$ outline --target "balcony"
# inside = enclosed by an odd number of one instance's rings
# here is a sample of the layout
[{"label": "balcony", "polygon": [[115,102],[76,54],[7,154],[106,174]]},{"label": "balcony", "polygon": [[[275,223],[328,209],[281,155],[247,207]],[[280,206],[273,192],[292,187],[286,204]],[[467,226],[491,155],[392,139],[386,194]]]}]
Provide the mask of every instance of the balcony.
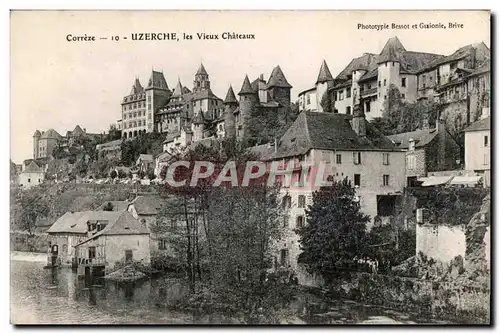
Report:
[{"label": "balcony", "polygon": [[375,88],[366,89],[364,90],[360,93],[362,98],[374,95],[378,94],[377,93],[377,87],[373,87]]}]

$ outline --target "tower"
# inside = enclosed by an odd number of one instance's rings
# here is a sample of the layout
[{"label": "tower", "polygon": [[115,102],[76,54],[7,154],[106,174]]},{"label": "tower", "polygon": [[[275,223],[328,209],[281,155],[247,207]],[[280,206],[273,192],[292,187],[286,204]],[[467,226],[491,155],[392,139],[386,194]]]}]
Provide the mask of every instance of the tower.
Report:
[{"label": "tower", "polygon": [[203,133],[205,129],[206,121],[203,116],[203,112],[200,108],[196,114],[193,118],[192,121],[193,141],[194,142],[198,141],[202,139],[203,139]]},{"label": "tower", "polygon": [[39,155],[39,141],[41,134],[39,130],[36,130],[33,136],[33,159],[37,159]]},{"label": "tower", "polygon": [[210,89],[210,85],[209,76],[202,63],[201,63],[199,68],[196,73],[193,85],[193,90],[195,93],[208,89]]},{"label": "tower", "polygon": [[406,51],[406,50],[397,37],[394,37],[389,39],[377,59],[378,67],[379,92],[381,97],[379,105],[380,112],[384,109],[383,101],[389,97],[389,91],[391,84],[396,86],[399,90],[401,88],[400,75],[400,64],[401,54]]},{"label": "tower", "polygon": [[224,120],[225,138],[236,138],[236,128],[234,112],[238,106],[238,102],[233,91],[232,86],[230,86],[226,95],[224,102],[225,107],[224,116]]},{"label": "tower", "polygon": [[239,107],[239,114],[240,114],[237,126],[237,130],[236,132],[238,137],[241,138],[245,135],[245,120],[253,114],[253,110],[258,107],[259,101],[258,93],[252,87],[249,80],[248,75],[246,75],[240,91],[238,94],[240,96]]},{"label": "tower", "polygon": [[330,106],[325,104],[329,104],[329,101],[325,99],[328,97],[328,88],[332,86],[333,82],[333,78],[330,72],[325,60],[324,59],[321,65],[316,84],[316,94],[317,104],[316,102],[318,112],[330,112]]},{"label": "tower", "polygon": [[156,124],[160,121],[155,118],[156,110],[159,107],[164,105],[169,99],[171,94],[164,76],[162,72],[152,70],[151,75],[149,79],[147,87],[145,88],[146,98],[146,127],[146,132],[152,132],[156,129]]},{"label": "tower", "polygon": [[288,82],[283,73],[279,65],[273,69],[273,70],[268,81],[267,86],[270,98],[280,104],[279,113],[284,116],[286,116],[286,113],[290,110],[291,90],[292,86]]}]

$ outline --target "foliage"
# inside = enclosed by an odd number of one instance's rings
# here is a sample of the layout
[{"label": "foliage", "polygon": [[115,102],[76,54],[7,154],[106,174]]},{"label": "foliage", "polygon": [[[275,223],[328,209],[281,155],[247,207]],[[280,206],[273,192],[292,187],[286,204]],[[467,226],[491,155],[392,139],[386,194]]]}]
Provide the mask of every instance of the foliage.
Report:
[{"label": "foliage", "polygon": [[15,229],[28,232],[29,236],[34,234],[37,220],[41,218],[47,217],[50,209],[49,204],[50,203],[47,199],[44,193],[40,187],[34,187],[28,190],[19,190],[12,194],[14,202],[14,209],[11,205],[11,214],[17,217],[11,222],[15,224],[15,226],[11,226]]},{"label": "foliage", "polygon": [[103,211],[113,211],[114,207],[112,203],[111,202],[107,202],[105,206],[103,207]]},{"label": "foliage", "polygon": [[383,117],[375,118],[370,123],[385,135],[390,135],[400,133],[415,131],[423,126],[425,117],[427,117],[429,127],[435,127],[437,118],[442,109],[442,105],[433,101],[425,100],[421,100],[411,103],[403,100],[398,88],[394,85],[391,85],[388,92],[387,98],[384,103],[384,112]]},{"label": "foliage", "polygon": [[114,179],[118,176],[118,173],[115,171],[117,170],[112,170],[110,174],[110,176],[113,180]]},{"label": "foliage", "polygon": [[122,179],[127,177],[127,173],[121,169],[119,169],[118,172],[117,177],[118,175],[118,178]]},{"label": "foliage", "polygon": [[321,188],[313,194],[313,204],[306,211],[307,225],[297,231],[300,237],[301,248],[304,252],[299,255],[299,261],[304,263],[309,272],[325,275],[332,272],[341,271],[352,264],[354,257],[366,255],[366,224],[370,219],[360,211],[359,203],[356,199],[355,190],[346,177],[343,181],[334,181],[331,186]]},{"label": "foliage", "polygon": [[107,141],[112,141],[116,140],[121,139],[121,131],[117,129],[117,128],[115,124],[111,124],[109,127],[109,128],[107,136]]},{"label": "foliage", "polygon": [[140,154],[151,154],[155,155],[161,153],[163,148],[162,143],[164,139],[163,134],[154,132],[152,133],[148,133],[138,136],[131,140],[127,140],[122,142],[121,147],[121,163],[126,166],[130,166],[134,165],[138,158]]},{"label": "foliage", "polygon": [[148,170],[146,174],[146,175],[149,180],[154,180],[156,177],[156,175],[155,175],[153,170]]}]

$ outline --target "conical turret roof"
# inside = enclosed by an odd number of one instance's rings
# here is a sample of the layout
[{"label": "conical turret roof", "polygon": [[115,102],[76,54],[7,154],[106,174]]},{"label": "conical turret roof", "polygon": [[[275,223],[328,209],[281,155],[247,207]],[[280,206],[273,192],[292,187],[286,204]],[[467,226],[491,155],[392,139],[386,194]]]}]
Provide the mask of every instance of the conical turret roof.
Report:
[{"label": "conical turret roof", "polygon": [[172,95],[173,96],[181,96],[182,94],[183,88],[179,78],[176,86]]},{"label": "conical turret roof", "polygon": [[33,137],[37,137],[41,136],[41,132],[38,130],[36,130],[33,136]]},{"label": "conical turret roof", "polygon": [[235,96],[234,92],[232,88],[232,86],[230,86],[226,95],[224,102],[224,104],[230,104],[232,103],[237,104],[238,102]]},{"label": "conical turret roof", "polygon": [[205,68],[204,67],[203,63],[201,63],[199,68],[196,73],[196,75],[200,74],[207,75],[208,75],[208,74]]},{"label": "conical turret roof", "polygon": [[248,75],[246,75],[241,89],[238,95],[249,94],[254,94],[255,92],[252,88],[252,87],[249,80]]},{"label": "conical turret roof", "polygon": [[267,87],[269,88],[273,87],[292,88],[292,87],[287,81],[279,65],[273,69],[273,70],[268,81]]},{"label": "conical turret roof", "polygon": [[406,50],[398,38],[399,37],[391,37],[387,42],[381,52],[378,58],[377,63],[381,63],[389,61],[400,61],[400,57],[401,53],[405,52]]},{"label": "conical turret roof", "polygon": [[333,78],[327,64],[325,60],[323,60],[318,76],[316,84],[317,83],[322,83],[330,81],[333,81]]}]

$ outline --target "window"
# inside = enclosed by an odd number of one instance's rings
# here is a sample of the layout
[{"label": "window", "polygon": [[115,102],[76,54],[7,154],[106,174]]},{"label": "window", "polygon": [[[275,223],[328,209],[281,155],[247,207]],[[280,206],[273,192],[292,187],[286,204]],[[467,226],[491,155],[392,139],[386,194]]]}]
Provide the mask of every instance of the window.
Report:
[{"label": "window", "polygon": [[339,100],[343,100],[344,98],[344,91],[343,90],[338,92],[339,98]]},{"label": "window", "polygon": [[354,174],[354,185],[359,187],[361,182],[361,175],[359,174]]},{"label": "window", "polygon": [[351,96],[351,88],[347,88],[346,91],[346,98],[350,98]]},{"label": "window", "polygon": [[366,102],[365,103],[365,112],[370,112],[371,110],[371,105],[369,101],[368,101]]},{"label": "window", "polygon": [[336,154],[336,163],[338,164],[342,164],[342,155],[340,154]]},{"label": "window", "polygon": [[412,138],[410,138],[409,143],[409,151],[414,151],[415,149],[415,140]]},{"label": "window", "polygon": [[338,113],[338,109],[335,108],[334,111],[335,115],[336,114]]},{"label": "window", "polygon": [[387,95],[384,95],[384,100],[387,100]]},{"label": "window", "polygon": [[95,259],[96,257],[96,248],[93,246],[92,246],[88,248],[88,255],[89,259]]},{"label": "window", "polygon": [[283,266],[287,266],[288,262],[288,257],[289,253],[288,249],[282,249],[280,252],[280,265]]},{"label": "window", "polygon": [[310,95],[309,94],[305,97],[307,98],[307,102],[305,103],[309,104],[311,103],[310,100]]},{"label": "window", "polygon": [[361,164],[361,152],[353,152],[353,158],[354,164],[358,165]]},{"label": "window", "polygon": [[381,87],[381,81],[379,79],[378,83],[378,87]]},{"label": "window", "polygon": [[288,216],[284,216],[286,217],[283,217],[283,227],[287,228],[289,227],[289,223]]},{"label": "window", "polygon": [[383,186],[389,186],[389,175],[383,175]]},{"label": "window", "polygon": [[405,94],[404,93],[401,95],[403,100],[404,98],[405,100]]},{"label": "window", "polygon": [[401,82],[401,86],[404,87],[406,87],[406,78],[405,78],[400,79],[403,80]]},{"label": "window", "polygon": [[383,153],[383,165],[389,165],[389,153]]},{"label": "window", "polygon": [[416,157],[414,155],[410,155],[406,157],[407,165],[407,169],[415,169],[416,167]]},{"label": "window", "polygon": [[291,197],[289,195],[285,195],[282,200],[282,209],[285,210],[289,209],[291,206]]},{"label": "window", "polygon": [[298,207],[300,208],[304,208],[305,206],[305,195],[298,195]]},{"label": "window", "polygon": [[148,102],[151,102],[151,96],[148,96]]},{"label": "window", "polygon": [[351,114],[351,108],[352,107],[348,106],[346,108],[346,114],[349,115]]},{"label": "window", "polygon": [[300,228],[304,227],[304,216],[301,215],[296,217],[296,228]]},{"label": "window", "polygon": [[28,183],[32,182],[31,181],[30,177],[29,179],[28,177]]},{"label": "window", "polygon": [[167,249],[167,240],[163,239],[162,239],[158,241],[158,249],[163,250]]},{"label": "window", "polygon": [[384,78],[384,86],[386,86],[387,82],[386,78],[385,80]]},{"label": "window", "polygon": [[42,182],[41,181],[41,179],[38,179],[38,183]]},{"label": "window", "polygon": [[133,258],[133,251],[131,250],[125,250],[125,261],[127,262],[131,262]]},{"label": "window", "polygon": [[487,147],[488,145],[488,143],[489,139],[487,135],[485,135],[484,138],[484,146]]}]

